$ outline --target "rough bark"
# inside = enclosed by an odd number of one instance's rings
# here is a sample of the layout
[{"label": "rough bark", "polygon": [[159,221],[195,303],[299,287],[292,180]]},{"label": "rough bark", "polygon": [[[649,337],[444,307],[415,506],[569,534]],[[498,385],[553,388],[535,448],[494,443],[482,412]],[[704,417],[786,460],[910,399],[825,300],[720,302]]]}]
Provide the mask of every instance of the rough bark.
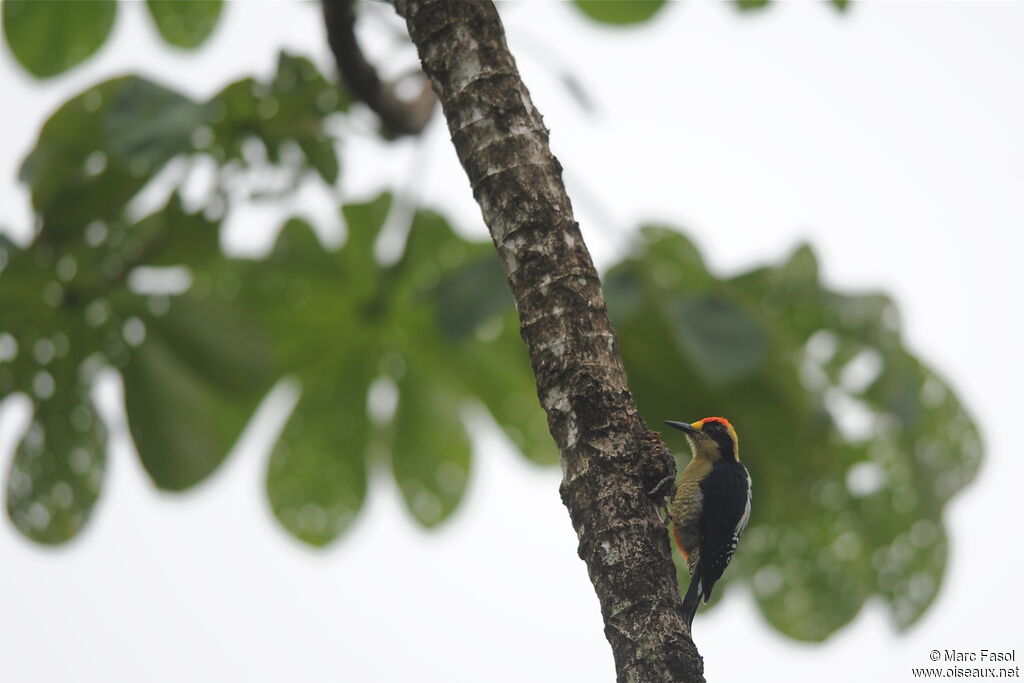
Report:
[{"label": "rough bark", "polygon": [[436,101],[429,84],[425,80],[419,95],[414,100],[404,101],[396,95],[396,84],[382,80],[375,69],[362,53],[355,32],[355,17],[353,0],[323,0],[322,6],[328,41],[342,80],[351,94],[371,108],[379,116],[385,136],[417,135],[424,129],[432,114]]},{"label": "rough bark", "polygon": [[508,51],[501,22],[491,1],[396,0],[396,9],[404,16],[424,68],[443,107],[454,145],[494,242],[515,299],[540,398],[560,452],[564,475],[560,491],[579,538],[579,556],[585,561],[599,601],[620,682],[703,681],[702,662],[686,627],[666,532],[647,493],[675,467],[659,436],[648,430],[630,394],[613,327],[607,315],[600,282],[574,216],[561,177],[561,167],[550,151],[547,132]]}]

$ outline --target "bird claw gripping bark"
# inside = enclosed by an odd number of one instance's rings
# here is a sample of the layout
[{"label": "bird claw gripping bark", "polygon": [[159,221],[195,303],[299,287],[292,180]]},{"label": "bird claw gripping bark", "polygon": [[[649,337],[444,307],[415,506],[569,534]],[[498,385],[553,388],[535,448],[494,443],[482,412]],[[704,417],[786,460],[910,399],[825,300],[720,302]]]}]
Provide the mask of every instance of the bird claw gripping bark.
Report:
[{"label": "bird claw gripping bark", "polygon": [[656,501],[656,509],[660,521],[667,526],[670,521],[666,501],[670,500],[674,497],[675,491],[675,479],[674,475],[669,475],[662,479],[647,495]]}]

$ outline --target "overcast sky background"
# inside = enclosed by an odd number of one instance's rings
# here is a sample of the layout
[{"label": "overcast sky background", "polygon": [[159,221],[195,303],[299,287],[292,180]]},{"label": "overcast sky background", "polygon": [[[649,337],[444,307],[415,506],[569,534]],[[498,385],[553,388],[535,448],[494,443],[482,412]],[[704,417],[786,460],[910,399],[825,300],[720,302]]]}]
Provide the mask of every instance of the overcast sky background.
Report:
[{"label": "overcast sky background", "polygon": [[[933,608],[909,634],[896,635],[876,601],[824,646],[801,645],[777,635],[761,619],[746,588],[733,585],[720,608],[697,617],[694,635],[711,682],[768,676],[793,680],[911,680],[910,667],[929,666],[930,649],[1024,650],[1018,617],[1021,609],[1020,482],[1024,476],[1020,431],[1022,248],[1024,244],[1024,91],[1022,87],[1024,4],[1008,2],[859,2],[845,17],[820,4],[788,1],[756,15],[740,15],[729,3],[673,3],[647,27],[618,32],[590,24],[563,2],[502,5],[511,47],[549,129],[585,236],[600,265],[620,256],[635,225],[652,218],[687,227],[719,274],[782,258],[802,239],[813,243],[829,285],[848,291],[883,288],[896,297],[909,346],[948,378],[979,422],[987,448],[982,474],[946,510],[951,549],[949,573]],[[88,528],[76,542],[55,550],[33,546],[0,519],[0,679],[17,683],[80,681],[428,681],[615,680],[596,601],[557,490],[560,473],[527,465],[481,418],[468,496],[453,518],[434,533],[421,531],[408,517],[390,477],[378,471],[365,508],[351,533],[323,552],[304,547],[283,532],[271,515],[262,489],[267,440],[295,394],[285,387],[272,394],[223,469],[189,495],[157,493],[136,461],[119,412],[120,383],[109,375],[100,388],[101,409],[114,423],[111,461],[102,497]],[[28,199],[15,174],[46,116],[66,98],[101,79],[133,70],[202,98],[241,75],[271,73],[279,47],[306,54],[328,71],[330,63],[317,8],[290,3],[250,2],[229,5],[213,38],[197,53],[173,52],[160,44],[141,3],[122,3],[113,38],[87,65],[42,85],[31,81],[0,48],[0,226],[23,240],[31,224]],[[358,199],[387,187],[412,190],[471,234],[485,233],[439,116],[422,142],[397,143],[385,154],[368,138],[351,140],[343,152],[342,198]],[[281,216],[297,210],[311,216],[329,239],[341,238],[329,193],[311,184],[289,207],[247,207],[229,218],[226,244],[233,252],[256,251],[268,244]],[[27,401],[15,396],[0,409],[0,470],[27,424]],[[584,112],[561,85],[553,63],[577,76],[595,102],[595,114]]]}]

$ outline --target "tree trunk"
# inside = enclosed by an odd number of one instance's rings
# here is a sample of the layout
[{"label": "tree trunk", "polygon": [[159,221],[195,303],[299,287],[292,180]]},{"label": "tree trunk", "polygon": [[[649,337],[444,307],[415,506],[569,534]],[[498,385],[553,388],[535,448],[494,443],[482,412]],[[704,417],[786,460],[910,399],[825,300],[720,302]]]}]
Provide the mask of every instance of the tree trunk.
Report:
[{"label": "tree trunk", "polygon": [[397,10],[404,16],[424,69],[443,108],[457,153],[467,174],[513,292],[540,399],[562,458],[561,494],[579,538],[579,556],[585,561],[601,606],[606,635],[613,651],[619,682],[703,681],[702,662],[686,628],[666,531],[647,492],[674,469],[672,458],[658,435],[648,430],[632,399],[597,274],[583,240],[561,178],[561,167],[549,149],[548,134],[508,51],[500,19],[491,1],[395,0]]}]

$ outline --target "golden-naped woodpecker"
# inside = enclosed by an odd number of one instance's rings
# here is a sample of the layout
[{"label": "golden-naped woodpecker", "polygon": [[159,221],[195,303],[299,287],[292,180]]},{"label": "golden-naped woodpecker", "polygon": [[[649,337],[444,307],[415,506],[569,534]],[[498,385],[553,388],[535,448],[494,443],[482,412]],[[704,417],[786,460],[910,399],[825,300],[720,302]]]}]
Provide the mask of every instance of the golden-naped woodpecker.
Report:
[{"label": "golden-naped woodpecker", "polygon": [[691,424],[667,420],[665,424],[683,432],[691,448],[693,456],[678,480],[668,508],[668,514],[673,537],[687,563],[691,581],[684,599],[684,610],[688,626],[692,625],[692,621],[701,600],[707,601],[715,584],[721,577],[733,556],[740,538],[748,523],[751,509],[751,479],[746,469],[739,461],[738,436],[729,421],[721,417],[708,417]]}]

